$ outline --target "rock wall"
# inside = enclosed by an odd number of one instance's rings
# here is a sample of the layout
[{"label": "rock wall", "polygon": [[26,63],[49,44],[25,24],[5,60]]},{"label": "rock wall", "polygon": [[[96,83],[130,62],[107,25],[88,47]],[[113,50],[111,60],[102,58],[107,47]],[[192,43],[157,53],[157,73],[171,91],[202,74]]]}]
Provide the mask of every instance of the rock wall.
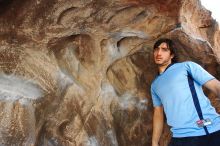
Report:
[{"label": "rock wall", "polygon": [[[152,112],[153,108],[149,90],[151,82],[157,73],[152,57],[152,45],[159,37],[167,37],[175,40],[179,50],[179,57],[181,61],[192,60],[200,64],[216,77],[220,78],[220,33],[218,24],[211,17],[211,12],[202,7],[199,0],[110,0],[25,0],[21,1],[9,0],[0,0],[0,101],[0,145],[5,146],[123,146],[150,146],[152,134]],[[161,146],[166,146],[170,137],[169,127],[166,125],[161,141]],[[215,107],[220,111],[220,104],[213,94],[207,92]]]}]

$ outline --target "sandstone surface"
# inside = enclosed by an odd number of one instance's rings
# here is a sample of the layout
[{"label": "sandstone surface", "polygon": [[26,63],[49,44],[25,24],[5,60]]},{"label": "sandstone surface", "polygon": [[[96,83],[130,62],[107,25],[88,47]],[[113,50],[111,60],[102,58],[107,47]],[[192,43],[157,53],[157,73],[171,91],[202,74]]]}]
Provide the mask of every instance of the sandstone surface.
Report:
[{"label": "sandstone surface", "polygon": [[[180,61],[189,60],[197,62],[217,78],[220,78],[220,33],[218,24],[211,16],[211,12],[205,9],[198,0],[25,0],[21,1],[9,0],[0,0],[0,119],[0,145],[5,146],[123,146],[150,146],[152,134],[152,115],[153,108],[150,93],[150,85],[157,73],[152,57],[152,45],[158,38],[167,37],[175,40],[179,51],[179,57]],[[167,146],[170,136],[169,127],[166,125],[161,141],[161,146]],[[207,91],[214,106],[220,111],[219,99]]]}]

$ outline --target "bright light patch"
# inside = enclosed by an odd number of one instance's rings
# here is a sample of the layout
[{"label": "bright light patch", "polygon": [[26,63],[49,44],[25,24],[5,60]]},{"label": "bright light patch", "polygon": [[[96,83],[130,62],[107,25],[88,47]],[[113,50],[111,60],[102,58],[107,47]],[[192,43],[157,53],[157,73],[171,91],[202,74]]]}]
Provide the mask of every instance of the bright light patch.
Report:
[{"label": "bright light patch", "polygon": [[220,13],[219,0],[201,0],[201,2],[204,7],[212,12],[212,17],[217,20],[220,25]]}]

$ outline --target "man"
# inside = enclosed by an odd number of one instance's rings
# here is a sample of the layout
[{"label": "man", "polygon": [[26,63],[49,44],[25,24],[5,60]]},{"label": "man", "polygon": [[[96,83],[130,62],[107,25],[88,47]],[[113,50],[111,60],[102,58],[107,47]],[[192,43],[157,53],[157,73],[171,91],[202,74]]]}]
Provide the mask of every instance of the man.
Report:
[{"label": "man", "polygon": [[158,75],[153,82],[151,86],[151,93],[154,107],[153,126],[152,146],[159,146],[159,141],[163,130],[164,118],[164,111],[165,113],[168,125],[171,126],[172,138],[169,145],[172,146],[220,146],[220,115],[216,112],[215,108],[211,106],[209,99],[203,94],[202,86],[204,86],[213,92],[220,97],[220,82],[211,75],[206,71],[199,65],[195,63],[190,61],[179,63],[177,61],[176,49],[172,40],[168,39],[159,39],[154,45],[153,51],[155,63],[158,67],[159,74]]}]

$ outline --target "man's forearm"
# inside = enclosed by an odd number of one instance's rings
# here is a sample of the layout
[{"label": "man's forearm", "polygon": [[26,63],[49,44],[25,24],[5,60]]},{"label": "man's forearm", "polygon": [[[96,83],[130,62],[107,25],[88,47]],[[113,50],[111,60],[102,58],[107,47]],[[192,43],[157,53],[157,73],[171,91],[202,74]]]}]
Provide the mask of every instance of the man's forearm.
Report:
[{"label": "man's forearm", "polygon": [[153,131],[152,142],[152,146],[159,146],[159,141],[162,134],[164,121],[163,107],[156,107],[154,108],[153,123]]}]

